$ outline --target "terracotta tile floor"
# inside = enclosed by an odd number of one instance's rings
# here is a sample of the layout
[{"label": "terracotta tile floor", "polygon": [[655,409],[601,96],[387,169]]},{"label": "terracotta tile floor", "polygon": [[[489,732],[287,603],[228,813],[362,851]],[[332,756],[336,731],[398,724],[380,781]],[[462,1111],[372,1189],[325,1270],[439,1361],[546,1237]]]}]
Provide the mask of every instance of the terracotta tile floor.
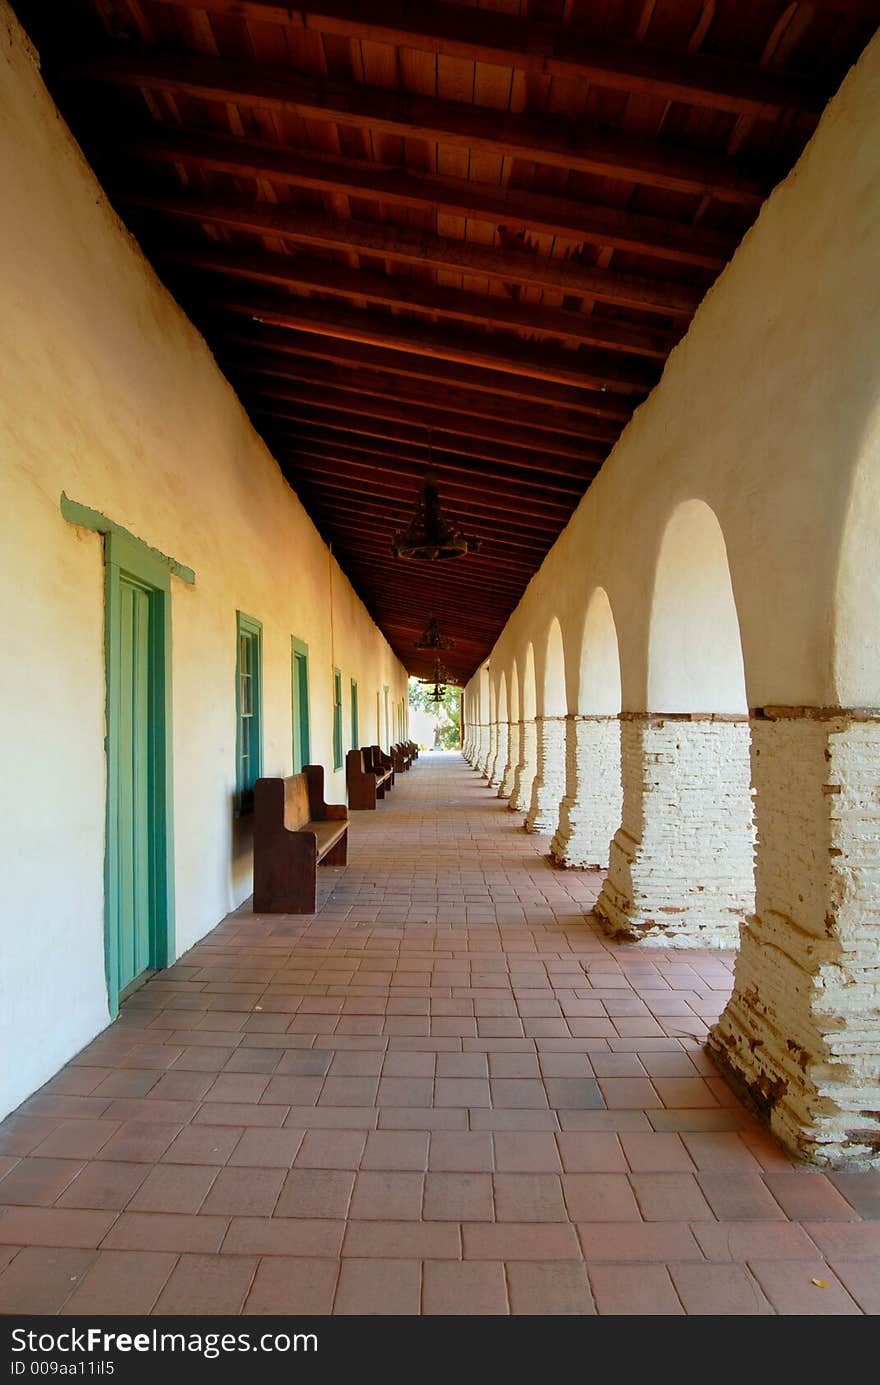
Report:
[{"label": "terracotta tile floor", "polygon": [[545,838],[530,836],[460,757],[424,755],[377,812],[352,815],[350,867],[321,873],[322,905],[316,917],[254,916],[246,905],[128,1002],[121,1017],[0,1127],[0,1310],[7,1313],[228,1313],[855,1314],[880,1312],[880,1194],[880,1173],[829,1175],[794,1167],[737,1103],[701,1051],[701,1040],[731,987],[732,956],[716,952],[639,951],[607,941],[588,916],[600,877],[550,867]]}]

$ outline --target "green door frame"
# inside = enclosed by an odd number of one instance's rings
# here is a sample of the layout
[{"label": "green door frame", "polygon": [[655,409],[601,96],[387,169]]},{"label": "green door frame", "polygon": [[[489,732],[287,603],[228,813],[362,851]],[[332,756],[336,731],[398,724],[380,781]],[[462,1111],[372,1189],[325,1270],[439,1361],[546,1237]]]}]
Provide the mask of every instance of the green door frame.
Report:
[{"label": "green door frame", "polygon": [[358,684],[356,679],[352,678],[350,684],[350,706],[351,728],[351,749],[359,749],[359,716],[358,693]]},{"label": "green door frame", "polygon": [[105,965],[110,1016],[118,1014],[120,990],[118,943],[120,920],[118,881],[120,794],[118,764],[112,751],[120,735],[122,670],[121,666],[120,581],[128,577],[146,590],[150,601],[150,742],[146,770],[149,776],[151,813],[148,826],[150,869],[149,969],[161,969],[175,957],[172,746],[170,569],[145,544],[119,531],[105,531],[105,632],[107,793],[104,877],[105,887]]},{"label": "green door frame", "polygon": [[[291,642],[292,765],[294,774],[300,772],[310,760],[309,652],[308,645],[292,635]],[[299,660],[304,668],[304,688],[300,680],[300,669]]]}]

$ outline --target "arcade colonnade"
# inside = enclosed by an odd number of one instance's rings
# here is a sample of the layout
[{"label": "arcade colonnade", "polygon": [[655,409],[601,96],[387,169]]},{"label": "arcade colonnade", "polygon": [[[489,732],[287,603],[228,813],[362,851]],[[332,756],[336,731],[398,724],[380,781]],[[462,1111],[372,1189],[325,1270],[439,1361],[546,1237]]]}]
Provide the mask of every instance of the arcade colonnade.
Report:
[{"label": "arcade colonnade", "polygon": [[533,832],[545,833],[559,866],[604,871],[597,912],[608,931],[640,947],[738,947],[734,992],[709,1041],[710,1053],[786,1145],[817,1164],[871,1164],[880,1161],[880,647],[876,634],[880,525],[880,358],[876,340],[880,287],[876,239],[880,200],[875,151],[880,141],[880,46],[874,43],[848,77],[791,176],[777,188],[668,363],[661,383],[637,413],[464,694],[465,756]]}]

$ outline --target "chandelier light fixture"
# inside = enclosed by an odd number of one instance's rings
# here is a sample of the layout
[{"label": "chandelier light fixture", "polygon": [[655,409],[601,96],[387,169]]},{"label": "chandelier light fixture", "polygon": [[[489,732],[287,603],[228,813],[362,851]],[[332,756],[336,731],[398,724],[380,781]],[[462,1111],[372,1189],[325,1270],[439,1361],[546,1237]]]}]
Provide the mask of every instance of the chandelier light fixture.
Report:
[{"label": "chandelier light fixture", "polygon": [[394,534],[391,550],[394,557],[430,561],[455,558],[480,549],[482,541],[477,538],[467,539],[452,516],[443,512],[440,502],[436,476],[430,468],[431,458],[431,437],[429,432],[429,469],[425,477],[415,512],[406,529]]},{"label": "chandelier light fixture", "polygon": [[455,640],[443,636],[440,630],[436,616],[431,615],[428,624],[419,639],[414,642],[414,647],[418,649],[439,651],[455,647]]}]

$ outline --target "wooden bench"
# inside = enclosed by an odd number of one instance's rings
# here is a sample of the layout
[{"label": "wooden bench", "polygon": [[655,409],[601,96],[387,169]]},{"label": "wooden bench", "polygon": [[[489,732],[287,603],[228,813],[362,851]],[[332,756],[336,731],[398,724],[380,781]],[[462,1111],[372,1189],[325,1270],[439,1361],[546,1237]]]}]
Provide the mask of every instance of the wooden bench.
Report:
[{"label": "wooden bench", "polygon": [[384,775],[384,788],[386,792],[393,788],[395,783],[395,767],[392,757],[384,752],[379,745],[373,745],[365,748],[365,767],[371,768],[382,780]]},{"label": "wooden bench", "polygon": [[412,762],[419,758],[419,750],[418,745],[410,740],[403,743],[410,749]]},{"label": "wooden bench", "polygon": [[316,911],[316,876],[318,863],[341,866],[347,862],[348,813],[345,805],[329,805],[324,802],[324,768],[319,765],[309,765],[301,773],[285,778],[258,778],[254,791],[254,912],[304,914]]},{"label": "wooden bench", "polygon": [[411,765],[413,757],[407,743],[396,743],[391,746],[391,756],[396,774],[408,771]]},{"label": "wooden bench", "polygon": [[384,768],[374,771],[372,756],[366,749],[351,749],[346,754],[346,779],[350,810],[367,810],[376,808],[378,798],[384,798],[386,789],[390,788],[393,781],[393,772]]}]

